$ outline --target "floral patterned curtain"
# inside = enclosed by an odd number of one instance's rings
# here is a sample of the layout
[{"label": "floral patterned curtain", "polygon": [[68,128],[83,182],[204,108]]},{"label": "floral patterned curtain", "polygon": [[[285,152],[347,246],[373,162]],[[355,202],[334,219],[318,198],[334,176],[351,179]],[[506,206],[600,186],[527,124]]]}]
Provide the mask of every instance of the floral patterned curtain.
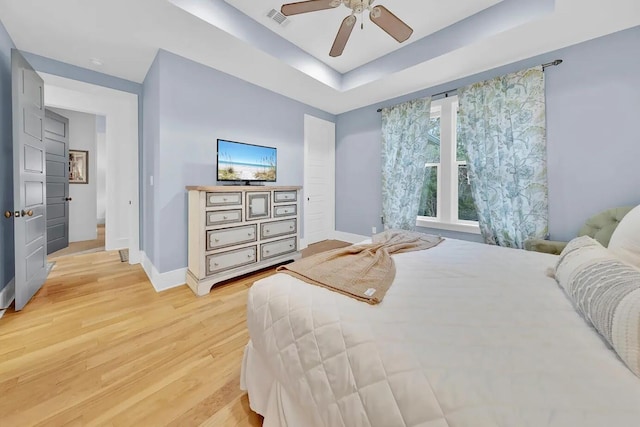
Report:
[{"label": "floral patterned curtain", "polygon": [[468,152],[468,164],[473,197],[477,208],[481,231],[486,243],[522,249],[527,238],[546,238],[548,231],[548,202],[546,146],[545,93],[544,72],[540,66],[472,85],[459,90],[459,135]]},{"label": "floral patterned curtain", "polygon": [[430,113],[431,101],[430,97],[411,101],[382,110],[382,199],[384,220],[386,229],[395,228],[410,230],[415,228],[422,188],[424,183]]}]

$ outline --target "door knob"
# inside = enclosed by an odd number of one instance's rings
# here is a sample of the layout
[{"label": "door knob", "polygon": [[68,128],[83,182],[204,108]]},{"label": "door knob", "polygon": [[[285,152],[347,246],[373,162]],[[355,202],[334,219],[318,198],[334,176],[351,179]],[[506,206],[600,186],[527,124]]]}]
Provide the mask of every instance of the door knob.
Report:
[{"label": "door knob", "polygon": [[71,197],[67,197],[63,200],[68,201],[72,201],[72,198]]},{"label": "door knob", "polygon": [[13,215],[14,214],[10,211],[5,211],[4,214],[5,218],[7,218],[7,219],[12,217]]},{"label": "door knob", "polygon": [[23,217],[26,216],[33,216],[33,210],[29,210],[27,211],[23,210],[22,209],[21,214]]}]

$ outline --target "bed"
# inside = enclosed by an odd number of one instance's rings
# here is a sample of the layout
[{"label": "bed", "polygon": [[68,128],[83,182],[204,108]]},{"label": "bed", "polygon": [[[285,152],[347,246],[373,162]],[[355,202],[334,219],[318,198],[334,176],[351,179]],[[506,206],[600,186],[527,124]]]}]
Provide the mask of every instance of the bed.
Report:
[{"label": "bed", "polygon": [[373,306],[281,273],[256,282],[249,292],[247,313],[250,340],[245,349],[240,386],[248,391],[251,409],[264,416],[264,427],[333,426],[481,427],[486,426],[605,426],[636,427],[640,425],[640,378],[633,374],[595,329],[578,313],[558,283],[545,272],[557,263],[557,256],[448,239],[432,249],[395,255],[396,278],[381,304]]}]

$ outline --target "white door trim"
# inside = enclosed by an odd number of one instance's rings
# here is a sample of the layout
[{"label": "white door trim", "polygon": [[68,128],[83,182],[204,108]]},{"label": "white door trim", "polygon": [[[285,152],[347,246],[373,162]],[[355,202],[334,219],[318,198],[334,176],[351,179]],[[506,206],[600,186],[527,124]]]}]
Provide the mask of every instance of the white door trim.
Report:
[{"label": "white door trim", "polygon": [[44,73],[39,73],[45,82],[45,105],[55,107],[106,116],[107,177],[106,181],[107,209],[105,230],[106,234],[105,246],[107,250],[129,248],[129,264],[140,264],[139,230],[140,226],[139,211],[138,114],[138,95]]},{"label": "white door trim", "polygon": [[309,222],[307,203],[308,198],[307,191],[310,187],[310,179],[308,175],[309,167],[308,169],[309,131],[311,123],[321,124],[325,126],[329,126],[333,129],[334,135],[328,158],[329,160],[326,166],[327,174],[329,181],[327,188],[329,189],[327,196],[329,201],[327,205],[327,210],[329,217],[329,222],[325,239],[332,239],[332,234],[335,229],[335,123],[330,121],[324,120],[311,115],[305,114],[304,117],[304,179],[302,207],[303,212],[304,224],[303,231],[304,235],[302,240],[306,245],[313,242],[309,242],[307,230],[306,226]]},{"label": "white door trim", "polygon": [[5,287],[0,290],[0,310],[3,310],[9,307],[15,298],[15,279],[11,279],[6,285]]}]

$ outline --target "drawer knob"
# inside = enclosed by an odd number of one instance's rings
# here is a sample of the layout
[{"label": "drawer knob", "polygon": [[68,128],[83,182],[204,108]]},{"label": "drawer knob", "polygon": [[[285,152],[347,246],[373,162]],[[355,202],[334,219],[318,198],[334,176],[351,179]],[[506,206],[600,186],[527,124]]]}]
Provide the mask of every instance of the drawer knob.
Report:
[{"label": "drawer knob", "polygon": [[268,250],[266,250],[265,253],[267,253],[267,254],[271,252]]},{"label": "drawer knob", "polygon": [[229,218],[227,216],[223,216],[224,221],[225,220]]},{"label": "drawer knob", "polygon": [[216,267],[220,265],[218,263],[214,263],[215,268]]},{"label": "drawer knob", "polygon": [[249,259],[253,258],[253,255],[249,254],[247,255]]},{"label": "drawer knob", "polygon": [[293,248],[293,244],[290,244],[289,247],[292,248]]},{"label": "drawer knob", "polygon": [[214,240],[216,243],[219,242],[219,239],[214,239]]},{"label": "drawer knob", "polygon": [[270,230],[269,229],[265,229],[265,234],[268,233],[270,233]]},{"label": "drawer knob", "polygon": [[223,198],[223,201],[227,201],[227,198]]},{"label": "drawer knob", "polygon": [[289,229],[293,229],[295,227],[291,226],[290,225]]},{"label": "drawer knob", "polygon": [[248,235],[250,237],[254,236],[253,235],[253,232],[249,232]]}]

